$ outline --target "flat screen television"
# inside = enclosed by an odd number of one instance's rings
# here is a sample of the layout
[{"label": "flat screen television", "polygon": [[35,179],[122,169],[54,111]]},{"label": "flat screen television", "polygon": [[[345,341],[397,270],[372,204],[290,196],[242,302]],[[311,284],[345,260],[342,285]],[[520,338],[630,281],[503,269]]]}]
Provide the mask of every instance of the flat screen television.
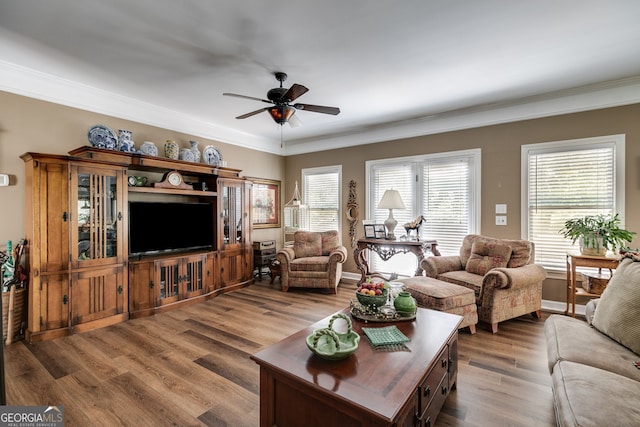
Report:
[{"label": "flat screen television", "polygon": [[170,252],[180,252],[199,249],[211,249],[214,245],[213,205],[208,203],[147,202],[131,201],[129,205],[129,255],[134,256]]}]

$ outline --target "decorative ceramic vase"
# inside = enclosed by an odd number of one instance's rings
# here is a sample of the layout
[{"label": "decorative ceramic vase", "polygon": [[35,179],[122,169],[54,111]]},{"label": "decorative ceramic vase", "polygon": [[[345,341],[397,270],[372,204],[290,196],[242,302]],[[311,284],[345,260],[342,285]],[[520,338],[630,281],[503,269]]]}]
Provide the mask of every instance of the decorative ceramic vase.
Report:
[{"label": "decorative ceramic vase", "polygon": [[179,148],[178,144],[174,141],[172,140],[167,140],[164,146],[165,157],[170,159],[174,159],[177,160],[179,157]]},{"label": "decorative ceramic vase", "polygon": [[148,155],[153,156],[158,156],[158,149],[153,141],[146,141],[141,145],[140,149],[140,153]]},{"label": "decorative ceramic vase", "polygon": [[200,142],[191,140],[192,141],[189,141],[191,145],[191,151],[193,152],[194,156],[194,162],[199,163],[201,158],[201,154],[198,148],[198,145],[199,143]]},{"label": "decorative ceramic vase", "polygon": [[401,291],[398,295],[394,300],[394,307],[398,313],[405,315],[413,315],[415,312],[417,307],[416,302],[409,292],[405,291]]},{"label": "decorative ceramic vase", "polygon": [[179,159],[184,161],[193,162],[195,161],[193,151],[189,148],[181,148],[179,154]]},{"label": "decorative ceramic vase", "polygon": [[128,130],[122,130],[122,129],[118,131],[118,150],[124,152],[135,152],[135,146],[134,141],[130,138],[132,138],[132,132]]}]

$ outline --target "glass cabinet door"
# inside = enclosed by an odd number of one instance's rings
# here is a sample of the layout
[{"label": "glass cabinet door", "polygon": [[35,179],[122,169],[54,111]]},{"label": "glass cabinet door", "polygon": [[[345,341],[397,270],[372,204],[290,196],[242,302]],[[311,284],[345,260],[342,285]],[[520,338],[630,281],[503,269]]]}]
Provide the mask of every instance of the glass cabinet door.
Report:
[{"label": "glass cabinet door", "polygon": [[242,184],[224,180],[220,180],[222,184],[221,192],[222,196],[222,212],[221,212],[223,227],[223,246],[238,244],[242,244],[243,240],[243,228],[244,210],[242,188]]},{"label": "glass cabinet door", "polygon": [[95,168],[77,167],[72,175],[72,210],[72,261],[75,265],[97,263],[114,262],[113,258],[123,256],[121,248],[123,212],[121,186],[123,171]]}]

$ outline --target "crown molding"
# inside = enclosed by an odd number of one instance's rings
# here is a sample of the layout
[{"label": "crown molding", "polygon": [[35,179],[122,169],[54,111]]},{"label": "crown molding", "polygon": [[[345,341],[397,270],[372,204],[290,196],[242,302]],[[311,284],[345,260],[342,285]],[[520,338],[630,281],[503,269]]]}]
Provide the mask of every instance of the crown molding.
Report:
[{"label": "crown molding", "polygon": [[640,76],[550,93],[508,102],[492,104],[400,121],[362,127],[347,131],[315,137],[288,141],[282,149],[279,141],[215,125],[178,112],[87,85],[54,76],[43,72],[0,60],[0,90],[71,107],[172,130],[251,149],[284,156],[308,153],[472,128],[632,104],[640,103]]}]

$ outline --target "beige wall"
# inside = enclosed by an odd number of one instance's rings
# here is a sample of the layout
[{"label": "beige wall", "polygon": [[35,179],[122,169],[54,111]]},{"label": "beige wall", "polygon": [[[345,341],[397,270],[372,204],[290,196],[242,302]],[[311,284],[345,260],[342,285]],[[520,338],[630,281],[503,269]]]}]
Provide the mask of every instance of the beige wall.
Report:
[{"label": "beige wall", "polygon": [[[241,169],[246,176],[282,180],[282,199],[284,204],[291,197],[295,180],[300,180],[302,168],[342,164],[342,207],[346,207],[349,181],[355,179],[361,220],[365,214],[365,161],[370,160],[474,148],[482,148],[482,172],[481,233],[495,237],[520,238],[520,145],[534,143],[615,134],[626,134],[626,224],[628,229],[640,232],[640,108],[640,104],[439,134],[295,156],[285,158],[151,126],[7,93],[0,91],[0,173],[10,174],[11,186],[0,188],[0,248],[9,240],[18,241],[24,234],[23,210],[24,200],[24,165],[19,156],[28,151],[58,154],[66,154],[69,150],[88,144],[85,133],[94,124],[104,124],[113,129],[127,129],[133,131],[133,138],[137,145],[147,139],[159,143],[168,139],[174,139],[186,147],[190,139],[199,139],[201,147],[211,143],[217,146],[230,167]],[[564,302],[564,281],[548,279],[545,283],[543,298]],[[499,227],[494,224],[494,207],[496,203],[506,203],[508,207],[508,227]],[[282,246],[281,229],[254,229],[253,240],[275,239]],[[348,223],[343,214],[342,225],[342,240],[349,246]],[[350,256],[344,271],[356,273],[355,264]],[[357,228],[358,238],[364,234],[360,223]],[[640,246],[640,239],[636,239],[631,246]]]},{"label": "beige wall", "polygon": [[[520,217],[521,213],[520,204],[521,182],[520,169],[521,145],[536,143],[617,134],[626,134],[626,228],[640,233],[640,119],[640,104],[628,106],[485,127],[328,151],[286,157],[286,188],[292,188],[295,180],[301,180],[301,168],[335,165],[337,158],[342,166],[342,207],[346,207],[350,179],[356,181],[360,218],[365,218],[365,161],[370,160],[478,148],[482,149],[481,188],[481,233],[501,238],[517,238],[521,236]],[[564,280],[547,279],[544,286],[543,299],[565,301]],[[508,226],[495,226],[494,210],[497,203],[508,204]],[[349,224],[343,214],[342,223],[342,240],[349,247]],[[358,272],[351,256],[343,270],[350,272]],[[363,229],[361,223],[357,227],[358,238],[363,236]],[[636,238],[632,246],[640,246],[640,239]]]},{"label": "beige wall", "polygon": [[[20,96],[0,91],[0,173],[10,175],[10,187],[0,187],[0,248],[4,249],[7,240],[17,241],[24,236],[25,225],[23,220],[24,200],[24,162],[18,157],[26,152],[35,152],[66,155],[70,150],[89,144],[87,140],[87,130],[95,124],[103,124],[114,130],[123,129],[131,130],[137,147],[145,140],[155,141],[160,150],[165,140],[174,139],[183,147],[189,147],[188,140],[199,140],[201,151],[207,144],[213,144],[219,149],[224,160],[228,161],[228,167],[243,170],[242,175],[283,181],[284,161],[282,156],[274,155],[151,126]],[[276,239],[282,245],[281,229],[255,229],[252,236],[253,240]]]}]

